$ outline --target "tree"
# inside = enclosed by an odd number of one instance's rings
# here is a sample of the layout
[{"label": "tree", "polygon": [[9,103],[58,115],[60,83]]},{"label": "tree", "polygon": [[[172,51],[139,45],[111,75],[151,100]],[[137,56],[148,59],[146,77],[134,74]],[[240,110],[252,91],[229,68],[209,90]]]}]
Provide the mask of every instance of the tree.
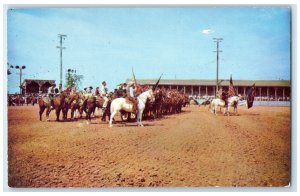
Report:
[{"label": "tree", "polygon": [[76,70],[74,70],[68,69],[66,75],[66,83],[65,87],[70,86],[71,88],[76,87],[78,90],[78,85],[81,84],[82,81],[84,77],[82,76],[84,75],[80,75],[76,74]]}]

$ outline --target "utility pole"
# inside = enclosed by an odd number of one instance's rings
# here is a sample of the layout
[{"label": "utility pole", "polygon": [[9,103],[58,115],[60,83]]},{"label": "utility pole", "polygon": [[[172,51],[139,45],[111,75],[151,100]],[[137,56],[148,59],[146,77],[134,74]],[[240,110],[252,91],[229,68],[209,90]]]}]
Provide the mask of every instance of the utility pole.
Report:
[{"label": "utility pole", "polygon": [[213,51],[217,53],[217,58],[216,56],[217,60],[217,64],[216,79],[216,83],[215,98],[216,96],[217,91],[218,93],[219,80],[218,76],[219,68],[219,52],[223,52],[220,50],[219,49],[219,42],[220,42],[224,39],[222,38],[213,38],[214,41],[217,45],[217,50],[215,51]]},{"label": "utility pole", "polygon": [[62,34],[58,34],[58,36],[60,39],[60,46],[55,47],[60,49],[60,84],[62,84],[62,50],[67,48],[62,46],[63,40],[64,38],[64,41],[67,36],[67,35]]}]

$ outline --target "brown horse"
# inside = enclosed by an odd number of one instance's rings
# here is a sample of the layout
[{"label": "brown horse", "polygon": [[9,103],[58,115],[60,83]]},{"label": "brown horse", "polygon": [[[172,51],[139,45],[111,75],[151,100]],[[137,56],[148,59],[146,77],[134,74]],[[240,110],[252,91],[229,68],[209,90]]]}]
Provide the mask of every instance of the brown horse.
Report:
[{"label": "brown horse", "polygon": [[67,120],[67,118],[68,110],[71,109],[71,117],[73,120],[72,107],[75,104],[73,103],[77,103],[79,99],[79,93],[74,93],[70,95],[65,98],[65,101],[62,108],[63,115],[63,119],[66,120]]},{"label": "brown horse", "polygon": [[82,107],[84,99],[82,94],[78,92],[76,92],[76,98],[71,102],[70,103],[69,108],[70,106],[71,114],[71,119],[73,119],[74,121],[75,117],[75,111],[78,109],[79,112],[82,117],[82,111],[83,113]]},{"label": "brown horse", "polygon": [[[56,112],[56,121],[60,121],[59,120],[60,111],[61,111],[63,107],[65,102],[65,98],[68,96],[69,92],[67,89],[60,94],[55,96],[53,102],[53,106]],[[42,97],[40,98],[39,98],[38,102],[40,110],[39,113],[40,117],[40,121],[42,121],[42,115],[45,109],[47,108],[46,113],[46,117],[48,122],[49,120],[49,115],[52,109],[51,108],[51,102],[49,98],[47,97]]]},{"label": "brown horse", "polygon": [[93,96],[88,96],[90,97],[86,97],[88,98],[84,101],[83,106],[82,106],[86,114],[86,119],[88,120],[88,124],[91,120],[91,117],[92,111],[93,113],[96,107],[96,98]]}]

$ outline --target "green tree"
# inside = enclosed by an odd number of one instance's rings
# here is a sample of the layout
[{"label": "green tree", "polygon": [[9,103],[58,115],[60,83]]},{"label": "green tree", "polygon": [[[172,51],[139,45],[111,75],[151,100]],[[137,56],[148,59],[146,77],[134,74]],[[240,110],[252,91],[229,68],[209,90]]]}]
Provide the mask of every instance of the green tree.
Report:
[{"label": "green tree", "polygon": [[84,75],[80,75],[76,74],[76,71],[69,69],[68,69],[65,78],[66,76],[66,82],[65,87],[70,86],[71,88],[76,87],[78,90],[78,85],[81,84],[82,81],[84,77],[82,76]]}]

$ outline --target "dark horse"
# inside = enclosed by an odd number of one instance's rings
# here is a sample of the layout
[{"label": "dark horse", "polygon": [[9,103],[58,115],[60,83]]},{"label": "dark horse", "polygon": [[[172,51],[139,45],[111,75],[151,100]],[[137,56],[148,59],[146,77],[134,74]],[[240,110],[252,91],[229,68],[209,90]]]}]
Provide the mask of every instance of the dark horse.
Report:
[{"label": "dark horse", "polygon": [[[55,96],[53,102],[53,106],[56,112],[56,121],[59,121],[59,118],[60,112],[62,109],[65,103],[65,100],[69,93],[69,91],[65,90],[60,94]],[[40,117],[40,121],[42,121],[42,115],[45,109],[47,108],[46,113],[46,117],[48,122],[49,120],[49,115],[52,109],[51,108],[51,102],[49,98],[45,97],[40,97],[42,98],[39,98],[38,102],[40,110],[39,113]]]},{"label": "dark horse", "polygon": [[88,96],[84,102],[83,101],[83,106],[82,106],[86,114],[86,120],[88,120],[88,122],[87,122],[88,124],[91,120],[91,117],[92,111],[93,113],[96,107],[96,98],[93,96],[89,96],[89,98]]}]

